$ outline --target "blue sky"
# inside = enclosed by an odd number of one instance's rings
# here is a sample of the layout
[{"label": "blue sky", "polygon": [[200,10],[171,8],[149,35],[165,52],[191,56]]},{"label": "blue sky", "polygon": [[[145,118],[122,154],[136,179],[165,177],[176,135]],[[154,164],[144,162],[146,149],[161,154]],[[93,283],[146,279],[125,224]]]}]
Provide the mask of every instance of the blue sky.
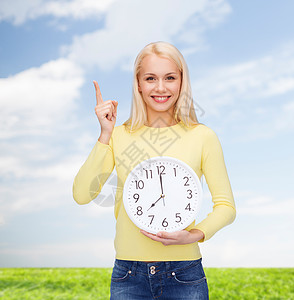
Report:
[{"label": "blue sky", "polygon": [[[113,240],[115,229],[115,221],[111,204],[97,205],[101,199],[84,206],[74,203],[71,192],[73,179],[97,140],[100,129],[94,112],[95,98],[92,79],[99,82],[104,99],[114,99],[119,102],[117,125],[121,124],[128,118],[131,102],[132,66],[138,51],[151,41],[163,40],[173,43],[184,55],[189,67],[194,99],[204,112],[198,115],[199,119],[217,133],[221,141],[237,207],[237,218],[234,223],[218,232],[212,239],[201,245],[204,266],[212,267],[293,267],[294,242],[292,233],[294,204],[292,193],[293,180],[294,84],[294,40],[293,1],[231,1],[219,0],[183,1],[77,0],[71,1],[17,0],[12,8],[10,1],[0,0],[0,234],[0,267],[81,267],[112,266],[114,255]],[[205,196],[201,219],[211,210],[210,194],[204,184]],[[107,183],[100,197],[113,193],[111,184]]]}]

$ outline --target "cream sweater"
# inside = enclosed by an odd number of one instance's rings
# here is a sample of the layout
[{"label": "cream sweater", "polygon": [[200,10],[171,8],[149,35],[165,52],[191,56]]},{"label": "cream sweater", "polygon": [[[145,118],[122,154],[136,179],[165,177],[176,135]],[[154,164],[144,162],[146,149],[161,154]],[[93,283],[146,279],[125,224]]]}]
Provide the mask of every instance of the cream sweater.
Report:
[{"label": "cream sweater", "polygon": [[117,259],[145,261],[170,261],[199,259],[201,255],[197,242],[192,244],[165,246],[148,238],[139,232],[139,228],[134,225],[125,211],[122,199],[123,185],[130,171],[139,163],[146,159],[157,156],[170,156],[184,161],[195,171],[199,178],[204,175],[212,197],[213,205],[213,211],[202,221],[193,222],[186,230],[196,228],[202,231],[205,235],[204,241],[209,239],[221,228],[233,222],[236,213],[233,196],[224,160],[222,149],[218,138],[214,131],[202,124],[189,128],[180,123],[172,126],[161,128],[155,128],[144,126],[132,133],[127,132],[124,125],[115,127],[108,145],[97,141],[89,156],[79,171],[75,178],[73,186],[73,197],[78,204],[85,204],[96,198],[115,166],[118,178],[118,183],[115,200],[114,212],[116,220],[116,227],[115,246]]}]

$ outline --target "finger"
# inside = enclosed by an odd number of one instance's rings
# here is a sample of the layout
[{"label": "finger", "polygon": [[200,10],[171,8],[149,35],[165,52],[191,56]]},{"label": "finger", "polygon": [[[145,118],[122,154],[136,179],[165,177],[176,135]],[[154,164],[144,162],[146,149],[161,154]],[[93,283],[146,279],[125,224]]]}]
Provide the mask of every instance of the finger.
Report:
[{"label": "finger", "polygon": [[117,102],[113,100],[108,100],[107,102],[108,104],[109,114],[111,122],[113,119],[114,118],[115,118],[117,114],[116,110]]},{"label": "finger", "polygon": [[177,232],[159,232],[155,235],[163,239],[177,239],[178,237],[178,236]]},{"label": "finger", "polygon": [[103,100],[99,85],[98,85],[97,81],[93,81],[96,93],[96,103],[97,105],[103,103]]},{"label": "finger", "polygon": [[106,113],[111,115],[112,116],[114,114],[115,108],[111,100],[110,100],[103,102],[103,104],[97,105],[95,108],[96,115],[97,114],[104,115],[105,113],[106,111]]},{"label": "finger", "polygon": [[118,102],[114,100],[113,99],[114,109],[114,114],[115,118],[117,115],[117,110]]},{"label": "finger", "polygon": [[155,235],[150,233],[146,231],[141,229],[140,232],[145,235],[149,237],[150,235],[150,237],[154,237]]},{"label": "finger", "polygon": [[162,238],[158,236],[147,232],[143,230],[140,231],[140,232],[151,239],[155,241],[163,243],[164,245],[168,245],[173,243],[173,240]]},{"label": "finger", "polygon": [[111,104],[110,108],[110,112],[109,115],[110,119],[108,120],[113,121],[113,118],[115,118],[115,107],[113,103],[115,101],[111,101],[110,104]]},{"label": "finger", "polygon": [[141,233],[150,238],[154,240],[158,240],[161,239],[154,234],[147,232],[143,230],[140,230]]},{"label": "finger", "polygon": [[111,111],[108,109],[104,109],[100,110],[98,111],[100,112],[96,111],[96,113],[97,117],[102,119],[106,119],[110,121],[112,121],[111,118],[112,118]]}]

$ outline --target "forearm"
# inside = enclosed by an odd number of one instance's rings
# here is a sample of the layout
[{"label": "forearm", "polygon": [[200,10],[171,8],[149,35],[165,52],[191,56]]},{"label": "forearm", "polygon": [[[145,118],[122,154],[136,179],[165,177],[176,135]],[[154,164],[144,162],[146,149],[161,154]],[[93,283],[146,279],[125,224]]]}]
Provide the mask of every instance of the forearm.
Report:
[{"label": "forearm", "polygon": [[204,233],[205,237],[202,241],[210,239],[216,232],[225,226],[228,225],[234,221],[236,215],[235,204],[233,195],[229,179],[227,172],[223,154],[221,145],[215,133],[210,130],[207,135],[203,148],[202,159],[202,169],[212,197],[213,207],[213,211],[201,222],[193,227],[200,230]]},{"label": "forearm", "polygon": [[111,173],[114,167],[114,163],[113,154],[110,146],[99,141],[98,141],[92,150],[89,156],[83,165],[80,169],[74,180],[73,187],[73,196],[75,201],[79,204],[86,204],[97,197],[101,190],[103,185]]},{"label": "forearm", "polygon": [[104,144],[108,145],[111,138],[111,131],[110,133],[105,131],[101,131],[101,133],[98,139],[98,141]]},{"label": "forearm", "polygon": [[204,220],[195,226],[192,230],[197,229],[203,232],[204,236],[204,238],[199,240],[200,243],[209,239],[218,231],[224,227],[232,223],[234,220],[236,216],[236,212],[235,207],[234,207],[230,205],[219,205],[213,209],[213,212],[208,215]]}]

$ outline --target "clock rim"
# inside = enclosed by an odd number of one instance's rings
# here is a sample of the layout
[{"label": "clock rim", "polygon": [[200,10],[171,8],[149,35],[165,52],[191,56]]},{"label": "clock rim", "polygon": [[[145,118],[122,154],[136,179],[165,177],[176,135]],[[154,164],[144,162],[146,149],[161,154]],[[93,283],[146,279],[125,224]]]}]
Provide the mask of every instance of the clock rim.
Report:
[{"label": "clock rim", "polygon": [[190,174],[195,178],[196,184],[198,188],[198,199],[196,208],[194,213],[191,218],[188,225],[186,225],[187,222],[178,228],[174,230],[160,230],[162,231],[171,233],[182,230],[186,228],[191,225],[193,221],[195,221],[197,214],[199,213],[202,202],[203,192],[200,180],[196,173],[188,164],[181,160],[177,158],[164,155],[166,156],[157,156],[149,158],[139,163],[133,167],[131,171],[128,175],[125,181],[123,191],[123,202],[124,208],[129,218],[133,223],[138,228],[148,232],[154,234],[158,233],[160,231],[155,231],[141,224],[139,224],[138,219],[134,218],[127,203],[127,187],[134,175],[132,172],[136,169],[141,167],[139,166],[145,164],[151,161],[156,161],[159,159],[164,159],[172,161],[180,164],[184,167],[189,170]]}]

